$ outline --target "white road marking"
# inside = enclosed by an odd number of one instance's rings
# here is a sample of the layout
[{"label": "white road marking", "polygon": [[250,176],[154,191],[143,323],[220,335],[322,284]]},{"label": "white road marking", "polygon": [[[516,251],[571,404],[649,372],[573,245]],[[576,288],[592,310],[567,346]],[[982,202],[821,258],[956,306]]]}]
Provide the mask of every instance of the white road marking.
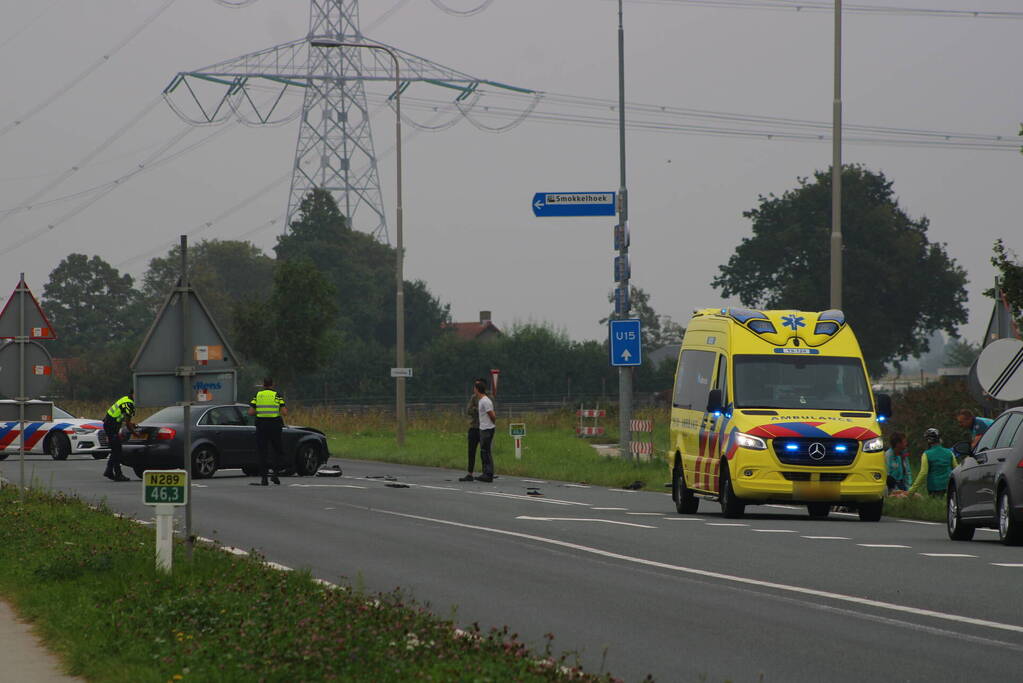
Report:
[{"label": "white road marking", "polygon": [[945,524],[941,523],[928,521],[919,520],[903,519],[898,519],[897,521],[909,523],[919,524],[926,525],[935,525],[942,526]]},{"label": "white road marking", "polygon": [[292,568],[275,562],[269,561],[265,561],[264,564],[269,567],[275,569],[283,571],[292,571]]},{"label": "white road marking", "polygon": [[684,517],[679,517],[661,517],[666,520],[685,521],[701,521],[700,518]]},{"label": "white road marking", "polygon": [[593,547],[536,535],[469,524],[388,510],[376,509],[379,513],[395,516],[524,539],[574,550],[598,556],[671,571],[731,582],[845,602],[873,608],[922,616],[1023,634],[1023,626],[987,620],[871,599],[788,584],[760,580],[666,563],[612,552]]},{"label": "white road marking", "polygon": [[1018,568],[1023,567],[1023,563],[990,563],[991,565],[996,566],[1007,567],[1011,567]]},{"label": "white road marking", "polygon": [[515,519],[535,521],[561,521],[584,522],[593,522],[613,524],[634,527],[655,529],[655,526],[625,522],[621,521],[590,518],[567,518],[545,517],[519,516]]},{"label": "white road marking", "polygon": [[588,485],[565,483],[567,484],[564,484],[565,487],[580,488],[590,488],[590,486]]},{"label": "white road marking", "polygon": [[361,489],[365,489],[369,488],[365,486],[342,484],[289,484],[290,487],[311,488],[338,488]]},{"label": "white road marking", "polygon": [[154,523],[151,521],[135,519],[131,519],[132,522],[143,525],[151,525]]},{"label": "white road marking", "polygon": [[452,487],[425,485],[420,484],[419,487],[428,489],[441,490],[458,491],[463,489]]},{"label": "white road marking", "polygon": [[205,484],[192,483],[191,486],[195,488],[206,488],[209,486]]},{"label": "white road marking", "polygon": [[807,536],[802,536],[802,538],[818,540],[852,540],[848,537],[836,536],[821,536],[805,535]]},{"label": "white road marking", "polygon": [[797,510],[801,509],[800,507],[780,504],[765,504],[765,507],[768,507],[780,509],[786,509]]},{"label": "white road marking", "polygon": [[214,544],[217,542],[212,539],[200,536],[196,536],[196,540],[200,541],[201,542],[210,544]]},{"label": "white road marking", "polygon": [[222,549],[232,554],[243,556],[248,555],[248,551],[236,547],[230,546],[223,546]]},{"label": "white road marking", "polygon": [[833,511],[831,514],[838,515],[838,516],[855,517],[859,517],[858,513],[854,513],[842,512]]},{"label": "white road marking", "polygon": [[561,505],[589,506],[589,504],[572,501],[568,501],[556,499],[518,494],[513,494],[500,492],[482,491],[469,491],[469,493],[476,495],[483,495],[520,500],[527,500],[537,502]]},{"label": "white road marking", "polygon": [[751,529],[756,532],[769,533],[796,533],[796,530],[780,529]]},{"label": "white road marking", "polygon": [[626,514],[630,515],[643,516],[662,516],[663,513],[657,512],[627,512]]},{"label": "white road marking", "polygon": [[896,544],[856,544],[862,547],[877,548],[911,548],[911,546]]},{"label": "white road marking", "polygon": [[337,508],[333,507],[325,507],[324,510],[334,510]]},{"label": "white road marking", "polygon": [[529,483],[535,483],[542,484],[546,483],[546,481],[540,480],[522,479],[521,481]]},{"label": "white road marking", "polygon": [[930,557],[937,557],[960,558],[975,558],[978,556],[969,554],[947,553],[919,553],[920,555]]},{"label": "white road marking", "polygon": [[591,507],[592,510],[603,511],[623,511],[629,508],[615,507]]},{"label": "white road marking", "polygon": [[323,579],[315,578],[311,579],[315,582],[328,588],[337,588],[337,585],[329,581]]},{"label": "white road marking", "polygon": [[733,523],[711,522],[707,522],[706,525],[711,526],[737,527],[746,527],[750,525],[743,523]]}]

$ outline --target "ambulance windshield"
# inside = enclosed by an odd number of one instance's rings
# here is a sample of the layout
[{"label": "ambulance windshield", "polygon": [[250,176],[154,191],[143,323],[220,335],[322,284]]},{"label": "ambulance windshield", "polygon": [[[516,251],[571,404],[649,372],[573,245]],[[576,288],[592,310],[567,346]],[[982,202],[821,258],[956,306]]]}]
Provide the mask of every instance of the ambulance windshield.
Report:
[{"label": "ambulance windshield", "polygon": [[736,408],[803,409],[869,411],[873,409],[861,359],[851,357],[736,355],[734,359],[734,403]]}]

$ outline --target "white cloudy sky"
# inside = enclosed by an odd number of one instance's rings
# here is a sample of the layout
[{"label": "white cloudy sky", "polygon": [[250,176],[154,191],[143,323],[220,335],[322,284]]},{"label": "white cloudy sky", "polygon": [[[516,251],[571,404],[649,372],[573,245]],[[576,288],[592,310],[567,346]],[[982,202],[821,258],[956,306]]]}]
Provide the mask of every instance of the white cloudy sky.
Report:
[{"label": "white cloudy sky", "polygon": [[[0,0],[0,131],[88,72],[87,76],[46,107],[0,136],[0,274],[0,289],[13,288],[21,270],[38,295],[53,268],[70,252],[97,254],[135,276],[184,232],[198,238],[249,239],[270,252],[288,199],[286,183],[258,192],[289,171],[298,123],[271,128],[233,127],[189,153],[136,176],[84,210],[92,194],[6,215],[3,211],[69,195],[123,177],[185,128],[163,103],[63,182],[56,182],[151,103],[177,71],[194,69],[307,34],[308,1],[262,0],[235,10],[208,0],[177,0],[130,43],[93,71],[91,67],[168,0],[92,0],[88,2]],[[611,218],[536,219],[529,209],[535,191],[612,190],[618,186],[617,130],[529,120],[502,134],[485,133],[464,122],[442,133],[407,133],[405,150],[406,276],[425,279],[458,320],[473,320],[481,309],[492,310],[498,325],[527,320],[550,321],[577,339],[598,338],[611,283]],[[831,143],[637,131],[627,135],[634,283],[650,292],[655,309],[684,322],[692,309],[721,302],[708,283],[750,227],[741,212],[755,206],[758,194],[785,192],[801,177],[830,165]],[[625,0],[628,101],[660,106],[830,122],[832,94],[832,16],[826,12],[732,9],[668,0]],[[1023,21],[850,13],[845,17],[844,99],[846,123],[1015,137],[1023,117],[1023,90],[1019,85]],[[475,17],[450,16],[429,0],[362,1],[361,23],[369,36],[479,77],[549,92],[612,99],[617,98],[616,3],[606,0],[495,0]],[[843,160],[886,172],[908,214],[931,218],[931,240],[941,241],[969,273],[971,316],[966,337],[979,338],[991,308],[979,293],[992,282],[991,245],[999,236],[1023,253],[1019,222],[1023,159],[1018,152],[847,143]],[[392,112],[384,108],[373,121],[385,199],[393,222]],[[1022,10],[1017,0],[874,0],[860,4],[953,10]],[[869,286],[869,273],[848,273],[850,286]],[[426,88],[412,93],[450,101],[450,92]],[[212,132],[200,129],[181,139],[176,151]],[[481,0],[443,0],[452,9],[470,9]],[[564,106],[546,105],[549,111],[580,113]],[[723,120],[701,122],[720,129]],[[907,270],[907,286],[919,285]]]}]

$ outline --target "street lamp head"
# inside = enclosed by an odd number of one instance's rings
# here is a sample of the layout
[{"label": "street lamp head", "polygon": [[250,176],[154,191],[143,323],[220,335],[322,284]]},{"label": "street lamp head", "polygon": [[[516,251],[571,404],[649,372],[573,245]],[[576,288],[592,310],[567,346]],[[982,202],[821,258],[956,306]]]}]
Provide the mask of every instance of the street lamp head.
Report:
[{"label": "street lamp head", "polygon": [[310,40],[310,47],[327,48],[335,48],[340,47],[343,45],[342,41],[333,38],[325,37],[317,37]]}]

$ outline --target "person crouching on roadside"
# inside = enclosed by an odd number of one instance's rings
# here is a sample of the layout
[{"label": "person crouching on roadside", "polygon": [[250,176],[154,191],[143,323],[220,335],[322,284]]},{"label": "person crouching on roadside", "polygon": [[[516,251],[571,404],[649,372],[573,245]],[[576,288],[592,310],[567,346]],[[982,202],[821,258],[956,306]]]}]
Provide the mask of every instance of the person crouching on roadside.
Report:
[{"label": "person crouching on roadside", "polygon": [[912,472],[908,457],[907,442],[905,434],[898,432],[893,432],[889,439],[890,447],[885,454],[885,458],[887,470],[887,485],[890,493],[907,491],[913,482]]},{"label": "person crouching on roadside", "polygon": [[951,472],[957,464],[953,451],[941,445],[941,439],[940,432],[935,428],[928,428],[923,435],[928,447],[920,456],[920,469],[913,484],[909,489],[909,493],[916,493],[926,483],[928,493],[933,496],[945,495]]}]

